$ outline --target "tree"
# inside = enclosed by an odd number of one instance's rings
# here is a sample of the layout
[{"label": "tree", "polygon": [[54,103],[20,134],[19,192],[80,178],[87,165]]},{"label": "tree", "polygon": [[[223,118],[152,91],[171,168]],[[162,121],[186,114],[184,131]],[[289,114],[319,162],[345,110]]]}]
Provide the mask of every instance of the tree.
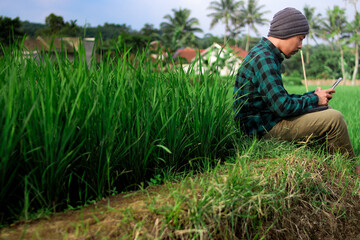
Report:
[{"label": "tree", "polygon": [[32,38],[36,37],[36,31],[37,33],[40,29],[44,29],[46,27],[45,24],[39,23],[32,23],[28,21],[22,21],[21,24],[21,31],[28,36]]},{"label": "tree", "polygon": [[122,33],[124,34],[120,34],[116,40],[115,42],[115,39],[110,41],[109,40],[110,44],[109,48],[111,49],[115,45],[118,50],[123,51],[125,48],[126,52],[128,50],[133,53],[135,54],[141,50],[145,48],[150,40],[150,36],[143,35],[136,33]]},{"label": "tree", "polygon": [[66,35],[64,36],[74,37],[78,36],[80,32],[80,28],[76,25],[77,20],[70,20],[70,22],[66,22],[65,24],[60,31],[60,35]]},{"label": "tree", "polygon": [[355,82],[358,70],[359,64],[359,47],[360,35],[359,37],[360,29],[360,15],[357,10],[357,5],[356,7],[357,0],[351,0],[350,2],[353,4],[355,12],[355,17],[353,21],[348,25],[348,32],[352,33],[349,41],[355,45],[354,56],[355,54],[355,64],[352,77],[352,85],[355,85]]},{"label": "tree", "polygon": [[203,32],[202,29],[198,28],[199,22],[197,18],[190,18],[191,11],[188,9],[184,9],[178,8],[180,10],[172,9],[174,16],[169,15],[165,15],[164,18],[168,22],[161,22],[160,26],[162,33],[163,44],[171,50],[175,50],[180,47],[187,45],[194,46],[196,45],[196,37],[194,33],[199,32]]},{"label": "tree", "polygon": [[52,13],[50,15],[46,17],[45,22],[45,23],[49,30],[51,35],[59,33],[61,29],[65,26],[65,23],[62,16],[58,16]]},{"label": "tree", "polygon": [[342,9],[338,6],[334,6],[334,8],[332,9],[328,9],[327,12],[327,18],[322,22],[323,24],[323,35],[326,39],[330,39],[331,43],[331,44],[336,43],[340,51],[341,61],[341,68],[344,81],[346,80],[345,65],[344,58],[344,54],[342,44],[342,38],[341,40],[342,35],[345,31],[347,22],[346,20],[345,13],[345,9]]},{"label": "tree", "polygon": [[309,64],[309,40],[311,39],[315,41],[315,37],[319,36],[320,26],[321,18],[321,14],[315,14],[315,8],[308,5],[305,5],[304,10],[304,14],[308,21],[309,25],[309,33],[306,40],[307,41],[306,50],[306,64]]},{"label": "tree", "polygon": [[212,45],[215,42],[221,42],[222,40],[222,38],[217,36],[215,36],[209,33],[208,33],[204,34],[204,35],[202,39],[199,39],[199,48],[205,49]]},{"label": "tree", "polygon": [[[329,44],[323,44],[319,43],[321,44],[316,45],[311,48],[311,52],[310,59],[311,64],[309,64],[306,70],[307,75],[309,79],[327,79],[331,78],[333,79],[341,77],[341,67],[339,63],[340,56],[340,52],[332,50]],[[300,75],[302,71],[301,63],[299,64],[301,56],[298,54],[296,54],[289,59],[285,59],[282,65],[282,72],[289,76],[296,75],[295,72]],[[344,57],[349,64],[349,68],[353,69],[353,55],[349,52],[344,52]]]},{"label": "tree", "polygon": [[355,59],[355,64],[352,77],[352,85],[355,85],[355,82],[358,70],[359,64],[359,44],[360,38],[359,34],[360,30],[360,16],[358,12],[357,12],[355,16],[355,19],[348,25],[348,29],[352,32],[352,35],[349,41],[353,43],[354,43],[355,47],[354,53]]},{"label": "tree", "polygon": [[261,12],[261,9],[266,6],[262,5],[258,6],[258,1],[256,0],[248,0],[248,4],[241,9],[240,12],[243,17],[243,20],[244,24],[248,26],[248,30],[247,39],[245,50],[247,51],[249,50],[250,34],[250,30],[256,31],[254,32],[258,34],[258,31],[256,27],[257,24],[261,25],[265,25],[263,24],[270,21],[262,16],[265,14],[269,12],[270,11]]},{"label": "tree", "polygon": [[132,33],[133,32],[130,26],[128,26],[125,24],[120,24],[106,23],[102,26],[97,26],[96,30],[96,34],[100,32],[103,40],[111,39],[115,40],[117,39],[119,35],[128,34]]},{"label": "tree", "polygon": [[239,35],[242,31],[245,26],[244,20],[244,16],[240,13],[240,10],[236,11],[234,16],[232,16],[231,21],[232,25],[231,25],[232,27],[229,26],[229,31],[230,31],[229,35],[230,39],[226,42],[230,44],[229,41],[231,41],[231,39],[235,39],[235,43],[236,47],[238,47]]},{"label": "tree", "polygon": [[12,19],[8,17],[6,17],[0,16],[0,43],[6,45],[6,46],[13,41],[14,41],[23,34],[20,32],[21,23],[19,19],[19,17]]},{"label": "tree", "polygon": [[140,34],[151,37],[155,35],[157,35],[161,32],[157,29],[153,27],[155,26],[153,24],[149,24],[147,22],[141,30],[140,29]]},{"label": "tree", "polygon": [[210,28],[213,28],[220,21],[222,21],[225,25],[224,44],[226,44],[227,40],[227,35],[230,31],[230,21],[234,22],[234,19],[237,19],[237,12],[240,8],[243,2],[244,1],[228,0],[221,0],[217,1],[212,1],[209,6],[208,9],[215,11],[207,15],[213,18],[210,25]]},{"label": "tree", "polygon": [[40,28],[36,33],[36,35],[45,36],[59,36],[76,37],[78,36],[81,30],[76,24],[77,20],[70,20],[70,22],[65,22],[62,16],[58,16],[52,13],[50,15],[46,17],[45,22],[45,28]]}]

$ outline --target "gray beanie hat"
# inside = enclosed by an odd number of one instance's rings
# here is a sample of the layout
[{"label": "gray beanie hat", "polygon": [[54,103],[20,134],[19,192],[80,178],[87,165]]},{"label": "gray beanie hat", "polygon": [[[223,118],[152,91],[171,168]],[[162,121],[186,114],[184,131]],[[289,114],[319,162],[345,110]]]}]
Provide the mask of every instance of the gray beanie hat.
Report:
[{"label": "gray beanie hat", "polygon": [[285,8],[275,14],[272,21],[271,20],[270,29],[268,36],[274,37],[282,39],[286,39],[294,36],[301,35],[305,34],[305,35],[309,33],[309,25],[307,20],[305,16],[298,10],[294,8]]}]

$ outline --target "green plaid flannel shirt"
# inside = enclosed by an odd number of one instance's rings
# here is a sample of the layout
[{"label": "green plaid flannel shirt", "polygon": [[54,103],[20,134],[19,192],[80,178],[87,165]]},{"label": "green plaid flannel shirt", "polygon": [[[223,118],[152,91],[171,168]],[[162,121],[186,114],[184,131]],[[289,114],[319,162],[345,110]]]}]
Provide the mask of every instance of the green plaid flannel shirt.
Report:
[{"label": "green plaid flannel shirt", "polygon": [[256,135],[260,137],[270,130],[277,123],[283,119],[288,117],[300,115],[317,106],[318,98],[313,91],[302,95],[290,94],[284,89],[281,73],[281,64],[284,59],[280,50],[275,47],[267,38],[262,38],[260,42],[253,48],[245,58],[240,67],[236,78],[234,90],[234,108],[235,120],[243,133],[250,135]]}]

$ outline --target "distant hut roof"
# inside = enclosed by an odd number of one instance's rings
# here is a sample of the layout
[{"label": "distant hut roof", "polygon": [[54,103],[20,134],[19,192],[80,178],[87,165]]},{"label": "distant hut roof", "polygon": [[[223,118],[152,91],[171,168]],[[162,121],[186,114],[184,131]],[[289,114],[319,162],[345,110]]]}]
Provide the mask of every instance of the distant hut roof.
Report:
[{"label": "distant hut roof", "polygon": [[173,57],[174,58],[182,58],[186,59],[189,64],[196,56],[199,52],[201,53],[206,50],[204,49],[195,49],[188,47],[187,47],[183,49],[178,49],[175,53]]},{"label": "distant hut roof", "polygon": [[40,50],[49,51],[51,47],[52,49],[50,50],[66,50],[66,52],[71,53],[78,50],[80,42],[80,38],[74,38],[66,37],[60,38],[40,37],[40,36],[35,39],[27,38],[26,38],[24,42],[24,46],[25,50],[30,51],[42,51]]}]

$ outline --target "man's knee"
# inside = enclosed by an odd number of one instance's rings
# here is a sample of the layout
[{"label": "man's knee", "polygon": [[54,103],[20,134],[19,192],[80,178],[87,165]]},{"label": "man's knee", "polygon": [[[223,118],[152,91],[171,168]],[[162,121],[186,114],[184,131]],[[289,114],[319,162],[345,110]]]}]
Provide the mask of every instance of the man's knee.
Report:
[{"label": "man's knee", "polygon": [[325,111],[329,113],[326,114],[331,117],[331,118],[336,120],[337,121],[343,121],[344,119],[344,115],[343,117],[342,113],[334,109],[329,109]]},{"label": "man's knee", "polygon": [[327,113],[322,116],[326,119],[323,119],[327,122],[329,122],[332,127],[335,128],[341,128],[346,127],[346,125],[344,117],[341,112],[338,111],[334,109],[329,109],[325,111]]}]

